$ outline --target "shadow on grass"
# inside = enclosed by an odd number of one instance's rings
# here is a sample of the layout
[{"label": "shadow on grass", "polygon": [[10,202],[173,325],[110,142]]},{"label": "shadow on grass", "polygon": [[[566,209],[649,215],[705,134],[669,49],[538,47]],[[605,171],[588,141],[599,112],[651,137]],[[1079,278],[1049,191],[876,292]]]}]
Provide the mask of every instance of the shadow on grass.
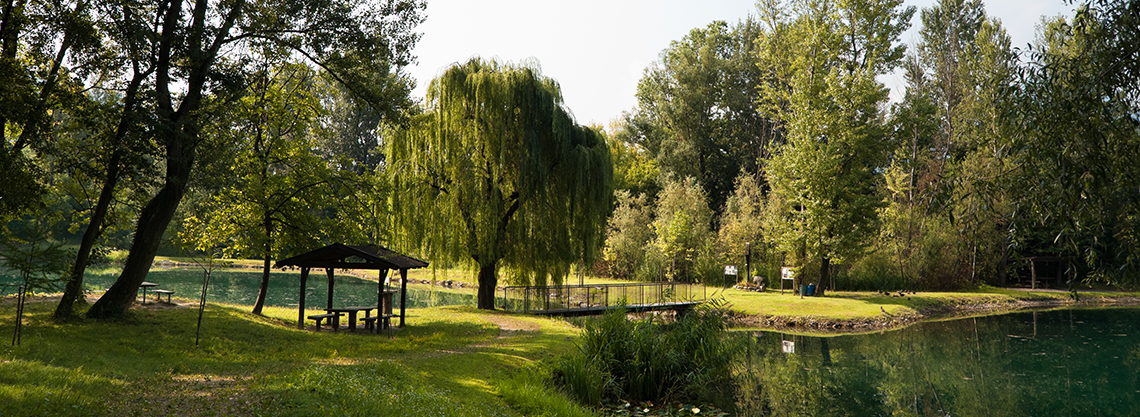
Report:
[{"label": "shadow on grass", "polygon": [[[208,305],[203,320],[201,346],[194,346],[198,310],[191,308],[136,308],[124,319],[107,322],[79,319],[60,324],[50,317],[55,304],[45,302],[28,304],[21,346],[0,346],[0,400],[7,415],[140,415],[149,413],[253,415],[315,415],[331,409],[352,410],[341,414],[384,413],[399,415],[434,415],[441,398],[449,397],[448,390],[424,383],[429,377],[395,362],[434,351],[457,349],[488,340],[498,331],[491,325],[468,320],[448,320],[448,313],[422,318],[392,336],[343,332],[316,332],[296,329],[286,320],[256,316],[236,308]],[[0,318],[14,318],[14,306],[0,305]],[[393,413],[393,404],[415,413]],[[11,320],[0,331],[11,335]],[[471,415],[448,412],[441,415]],[[469,408],[453,407],[460,412]]]}]

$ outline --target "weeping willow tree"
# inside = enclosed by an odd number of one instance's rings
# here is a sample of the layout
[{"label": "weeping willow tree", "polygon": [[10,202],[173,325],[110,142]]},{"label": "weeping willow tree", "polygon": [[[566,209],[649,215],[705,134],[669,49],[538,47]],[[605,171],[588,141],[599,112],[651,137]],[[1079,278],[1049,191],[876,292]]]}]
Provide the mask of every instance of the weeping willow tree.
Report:
[{"label": "weeping willow tree", "polygon": [[437,262],[472,262],[478,267],[478,309],[493,309],[499,268],[509,268],[520,283],[560,283],[576,261],[589,266],[599,252],[612,197],[612,163],[604,135],[592,128],[577,125],[563,107],[559,85],[532,66],[503,64],[476,58],[448,69],[428,86],[426,111],[412,120],[407,127],[388,132],[389,175],[395,190],[392,201],[399,239],[410,248]]}]

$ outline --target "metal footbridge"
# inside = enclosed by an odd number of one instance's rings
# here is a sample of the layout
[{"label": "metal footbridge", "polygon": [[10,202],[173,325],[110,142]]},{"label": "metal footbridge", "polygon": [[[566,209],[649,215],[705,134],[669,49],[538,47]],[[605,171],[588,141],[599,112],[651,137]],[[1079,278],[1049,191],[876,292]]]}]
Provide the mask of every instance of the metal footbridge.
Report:
[{"label": "metal footbridge", "polygon": [[547,286],[516,286],[504,287],[496,301],[503,310],[531,314],[556,316],[571,316],[598,315],[612,309],[623,308],[631,312],[662,310],[685,311],[705,301],[707,295],[705,287],[701,285],[667,282],[657,283],[637,283]]}]

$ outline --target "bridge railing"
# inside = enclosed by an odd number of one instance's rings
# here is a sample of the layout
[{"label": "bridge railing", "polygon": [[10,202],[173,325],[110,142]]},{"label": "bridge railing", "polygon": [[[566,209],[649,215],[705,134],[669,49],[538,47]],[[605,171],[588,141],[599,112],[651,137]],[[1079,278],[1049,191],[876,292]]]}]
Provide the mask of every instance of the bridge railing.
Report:
[{"label": "bridge railing", "polygon": [[507,311],[528,313],[555,310],[598,308],[622,305],[649,305],[700,300],[706,299],[706,291],[703,285],[667,282],[657,283],[636,283],[546,286],[512,286],[503,288],[496,300],[497,306]]}]

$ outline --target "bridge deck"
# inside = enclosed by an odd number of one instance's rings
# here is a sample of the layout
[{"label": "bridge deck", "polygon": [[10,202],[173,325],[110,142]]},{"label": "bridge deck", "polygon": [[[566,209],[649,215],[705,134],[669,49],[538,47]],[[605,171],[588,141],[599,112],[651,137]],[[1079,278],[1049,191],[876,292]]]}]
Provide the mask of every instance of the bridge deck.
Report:
[{"label": "bridge deck", "polygon": [[[568,308],[545,310],[535,310],[529,312],[532,314],[554,316],[579,316],[604,314],[605,312],[623,307],[624,306],[589,306],[591,307]],[[683,310],[691,308],[701,303],[701,301],[684,301],[682,302],[671,302],[635,305],[628,305],[624,307],[627,311],[634,312],[640,312],[658,310]]]},{"label": "bridge deck", "polygon": [[634,312],[657,310],[686,310],[704,301],[706,297],[706,288],[692,284],[669,282],[657,282],[655,283],[622,283],[579,285],[533,286],[518,286],[504,287],[496,301],[496,305],[501,306],[504,310],[531,314],[569,316],[594,315],[623,306],[628,310]]}]

